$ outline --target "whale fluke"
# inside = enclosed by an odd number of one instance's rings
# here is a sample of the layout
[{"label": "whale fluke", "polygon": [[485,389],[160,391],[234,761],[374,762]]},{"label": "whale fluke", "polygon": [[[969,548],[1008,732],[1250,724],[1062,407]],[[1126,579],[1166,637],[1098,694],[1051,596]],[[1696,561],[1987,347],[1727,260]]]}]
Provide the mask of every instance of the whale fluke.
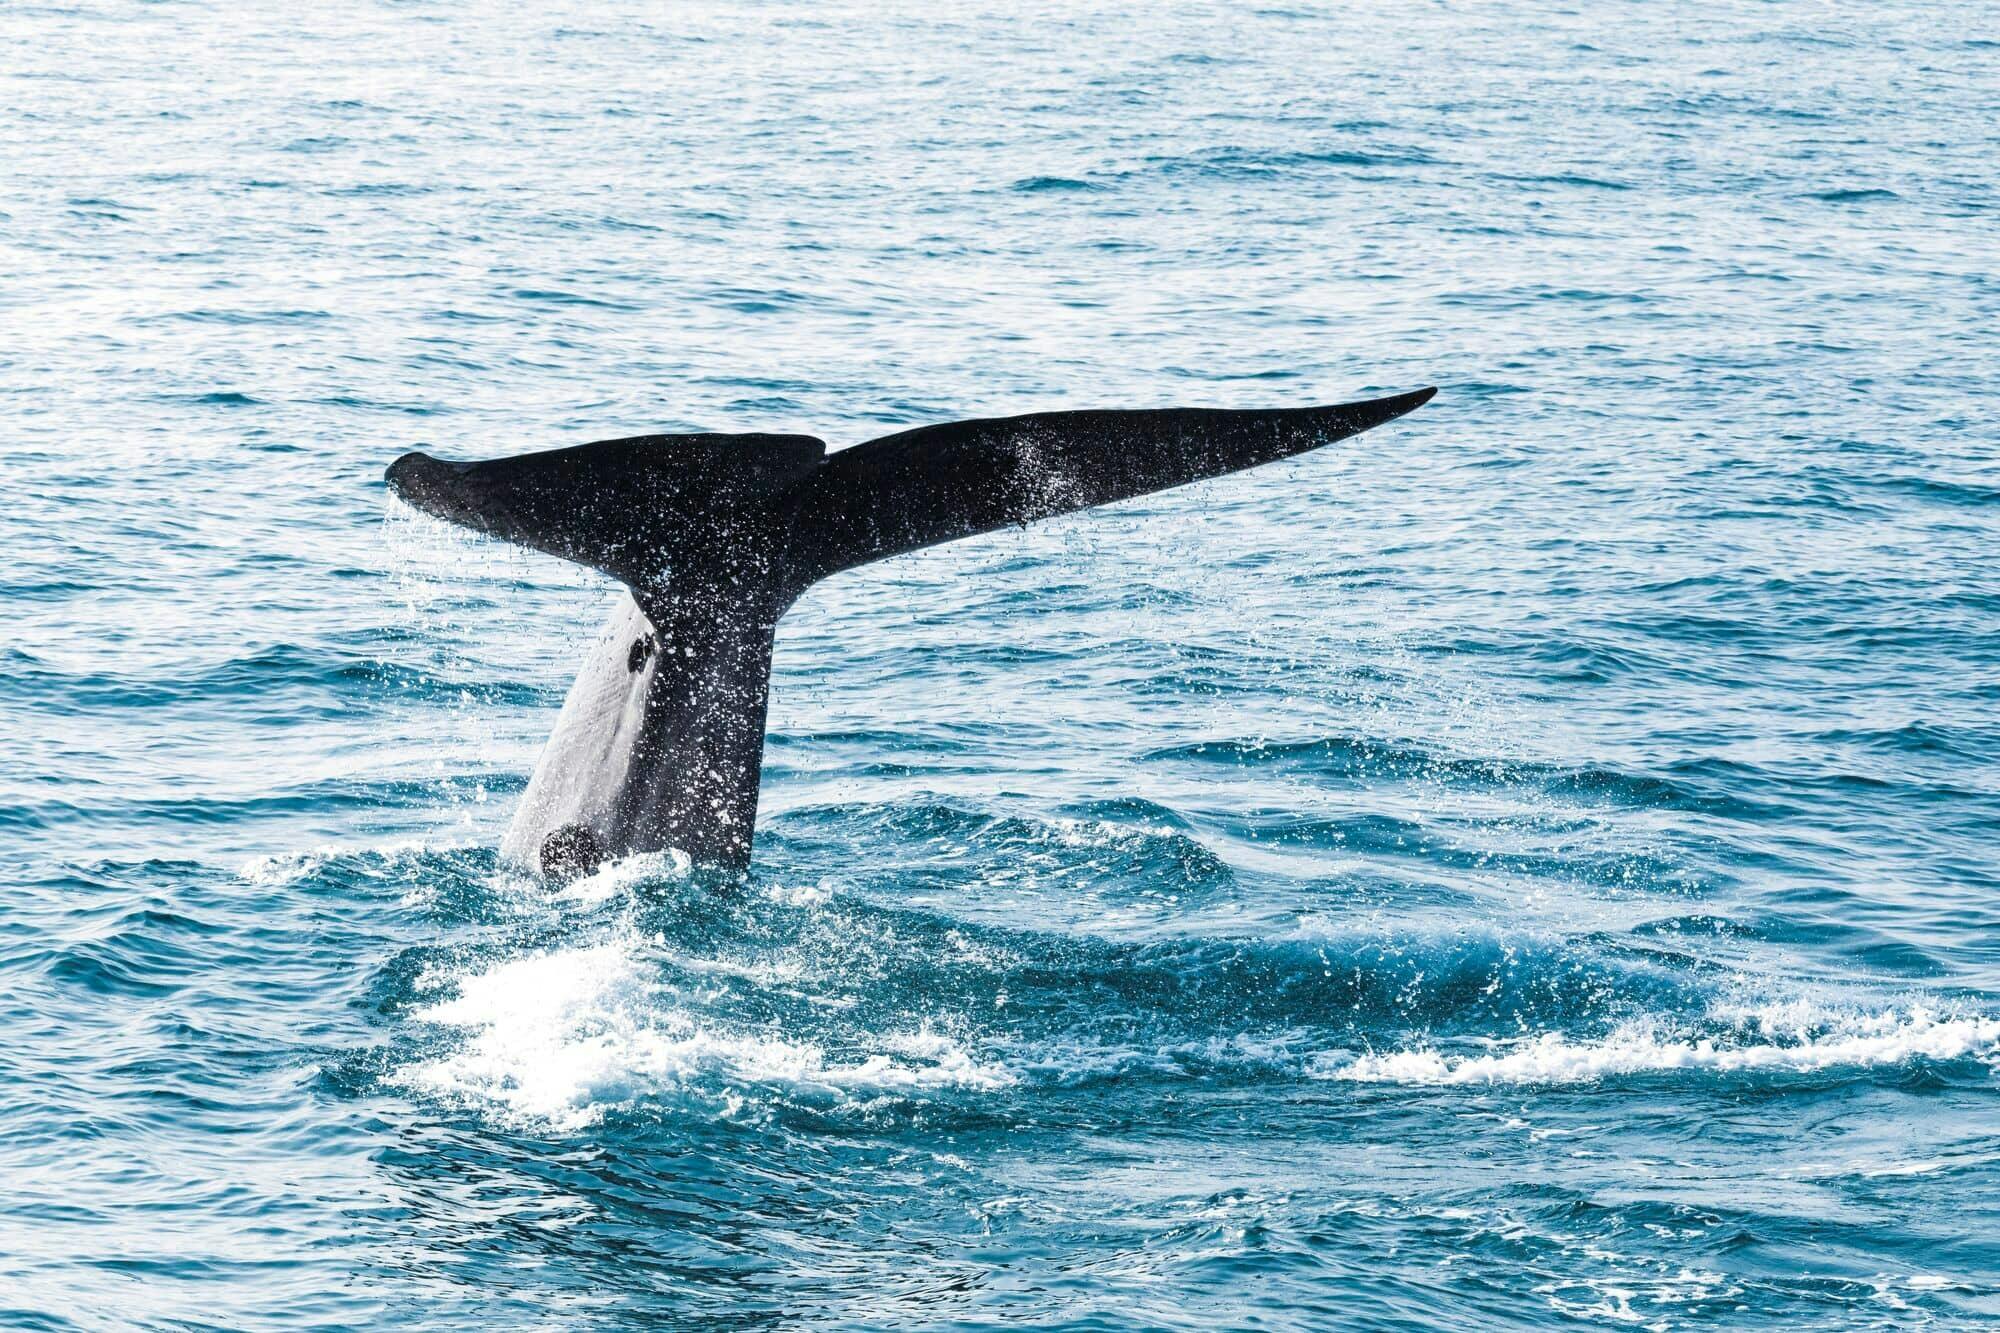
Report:
[{"label": "whale fluke", "polygon": [[631,593],[579,677],[501,849],[508,858],[563,876],[629,853],[676,848],[697,861],[741,869],[749,860],[757,800],[772,644],[777,620],[810,585],[841,570],[925,547],[1167,489],[1307,452],[1400,417],[1435,395],[1429,389],[1337,406],[1245,411],[1198,409],[1056,412],[915,428],[831,454],[812,436],[759,434],[642,436],[474,463],[451,463],[413,452],[391,464],[386,481],[403,500],[436,516],[601,570],[625,583]]},{"label": "whale fluke", "polygon": [[1273,462],[1338,441],[1399,417],[1430,400],[1434,387],[1397,396],[1337,406],[1268,410],[1185,409],[1057,412],[920,427],[837,452],[801,483],[799,554],[815,562],[816,577],[900,553],[1147,494]]}]

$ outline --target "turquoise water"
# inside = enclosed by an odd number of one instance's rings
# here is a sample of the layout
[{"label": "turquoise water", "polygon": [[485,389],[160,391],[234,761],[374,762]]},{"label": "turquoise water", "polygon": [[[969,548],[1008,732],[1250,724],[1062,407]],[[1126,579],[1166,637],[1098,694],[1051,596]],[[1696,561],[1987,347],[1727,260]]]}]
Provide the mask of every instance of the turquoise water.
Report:
[{"label": "turquoise water", "polygon": [[[2000,1317],[2000,478],[1993,346],[1999,43],[1981,6],[1868,9],[1451,6],[1401,12],[1020,9],[354,6],[163,5],[0,9],[0,313],[6,504],[0,511],[0,818],[10,863],[0,940],[0,1306],[21,1327],[1137,1327],[1960,1326]],[[803,430],[843,446],[914,423],[1072,406],[1308,404],[1434,383],[1442,395],[1416,416],[1317,456],[1106,512],[893,561],[822,585],[781,627],[758,860],[741,886],[641,859],[554,893],[501,867],[492,850],[612,592],[565,566],[469,540],[389,504],[381,469],[409,447],[469,458],[654,430]]]}]

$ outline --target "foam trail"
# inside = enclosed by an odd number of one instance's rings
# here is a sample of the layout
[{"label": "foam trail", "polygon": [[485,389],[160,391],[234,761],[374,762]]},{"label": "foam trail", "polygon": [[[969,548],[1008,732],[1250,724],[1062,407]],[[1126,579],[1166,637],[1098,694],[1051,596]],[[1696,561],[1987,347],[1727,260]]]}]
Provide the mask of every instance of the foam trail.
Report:
[{"label": "foam trail", "polygon": [[[1808,1073],[1832,1068],[1893,1066],[1917,1059],[2000,1061],[2000,1020],[1984,1016],[1942,1017],[1923,1007],[1832,1017],[1817,1032],[1797,1031],[1789,1038],[1744,1041],[1672,1032],[1655,1019],[1633,1020],[1598,1040],[1575,1040],[1561,1033],[1546,1033],[1493,1054],[1455,1055],[1424,1047],[1321,1062],[1316,1076],[1357,1082],[1431,1085],[1588,1083],[1611,1077],[1684,1071]],[[1760,1011],[1744,1035],[1774,1037],[1776,1013]],[[1788,1005],[1783,1017],[1794,1018],[1796,1009]]]}]

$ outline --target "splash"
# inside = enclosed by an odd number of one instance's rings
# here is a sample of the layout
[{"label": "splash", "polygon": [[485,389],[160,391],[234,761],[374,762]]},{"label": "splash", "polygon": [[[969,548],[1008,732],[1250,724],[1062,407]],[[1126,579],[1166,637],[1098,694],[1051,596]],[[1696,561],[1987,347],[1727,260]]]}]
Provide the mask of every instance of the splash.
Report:
[{"label": "splash", "polygon": [[404,1067],[391,1081],[414,1091],[492,1111],[504,1120],[559,1129],[586,1127],[609,1110],[638,1103],[679,1104],[710,1114],[738,1115],[759,1091],[837,1103],[942,1089],[998,1090],[1015,1082],[1008,1070],[978,1061],[958,1040],[928,1031],[877,1036],[871,1049],[836,1058],[821,1045],[767,1031],[724,1031],[680,1004],[674,988],[660,981],[657,942],[631,935],[518,958],[456,979],[456,994],[417,1012],[418,1020],[460,1030],[463,1038],[445,1053]]},{"label": "splash", "polygon": [[566,884],[555,894],[558,898],[586,905],[600,903],[628,895],[636,886],[686,880],[692,869],[692,863],[685,853],[670,848],[663,851],[638,853],[603,864],[591,873]]}]

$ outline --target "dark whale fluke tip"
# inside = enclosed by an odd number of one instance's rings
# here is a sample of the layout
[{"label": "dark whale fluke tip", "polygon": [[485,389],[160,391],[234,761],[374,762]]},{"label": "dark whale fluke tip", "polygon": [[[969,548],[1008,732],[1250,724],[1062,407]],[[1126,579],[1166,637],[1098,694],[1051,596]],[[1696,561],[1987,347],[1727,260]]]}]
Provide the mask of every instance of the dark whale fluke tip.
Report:
[{"label": "dark whale fluke tip", "polygon": [[1413,391],[1355,404],[1354,409],[1358,417],[1370,426],[1382,424],[1415,410],[1433,399],[1438,391],[1437,386],[1427,386]]},{"label": "dark whale fluke tip", "polygon": [[405,502],[428,512],[440,512],[437,508],[443,498],[440,489],[442,475],[451,471],[451,466],[420,451],[413,451],[400,456],[386,469],[384,479],[390,490]]},{"label": "dark whale fluke tip", "polygon": [[394,490],[401,492],[404,487],[422,468],[425,463],[436,461],[420,451],[413,451],[400,456],[389,465],[385,472],[385,482]]}]

